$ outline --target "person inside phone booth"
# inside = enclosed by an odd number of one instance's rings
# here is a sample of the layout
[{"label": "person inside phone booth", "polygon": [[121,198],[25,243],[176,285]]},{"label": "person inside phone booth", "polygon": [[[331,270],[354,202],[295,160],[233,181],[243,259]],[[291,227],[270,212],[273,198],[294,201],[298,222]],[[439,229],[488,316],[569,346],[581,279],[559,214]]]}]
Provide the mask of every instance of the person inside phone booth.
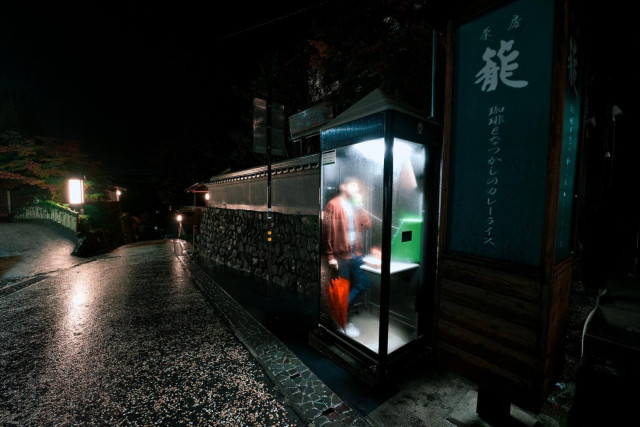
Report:
[{"label": "person inside phone booth", "polygon": [[[351,177],[344,180],[339,187],[339,194],[331,199],[326,205],[323,211],[323,247],[330,267],[336,276],[349,280],[348,313],[358,303],[363,293],[367,291],[371,285],[369,278],[361,269],[363,262],[363,230],[371,228],[371,217],[362,205],[361,185],[358,179]],[[352,322],[347,322],[345,332],[349,337],[354,338],[358,337],[360,332]]]}]

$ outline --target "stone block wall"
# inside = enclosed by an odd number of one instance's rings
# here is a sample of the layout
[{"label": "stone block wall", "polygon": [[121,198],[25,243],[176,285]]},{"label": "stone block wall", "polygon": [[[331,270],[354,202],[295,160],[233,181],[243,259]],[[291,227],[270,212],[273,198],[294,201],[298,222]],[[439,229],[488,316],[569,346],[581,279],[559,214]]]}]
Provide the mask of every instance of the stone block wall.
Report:
[{"label": "stone block wall", "polygon": [[[199,256],[210,262],[213,262],[254,275],[259,279],[268,280],[268,270],[267,213],[263,212],[208,207],[203,208],[198,239]],[[298,215],[273,213],[272,261],[273,285],[292,288],[303,294],[311,294],[316,291],[319,273],[319,227],[317,215]]]}]

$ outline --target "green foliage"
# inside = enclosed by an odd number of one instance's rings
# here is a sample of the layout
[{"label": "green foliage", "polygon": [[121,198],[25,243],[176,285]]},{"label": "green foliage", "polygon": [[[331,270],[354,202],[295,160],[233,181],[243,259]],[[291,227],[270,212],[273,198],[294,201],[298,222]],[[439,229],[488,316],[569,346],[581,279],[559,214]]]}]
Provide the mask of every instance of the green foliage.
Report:
[{"label": "green foliage", "polygon": [[86,205],[84,211],[86,212],[83,216],[87,217],[88,223],[91,229],[101,229],[106,227],[110,224],[111,220],[109,213],[102,209],[97,206],[91,205]]},{"label": "green foliage", "polygon": [[51,200],[44,200],[46,201],[42,201],[38,202],[38,205],[47,209],[56,209],[60,210],[73,211],[67,206],[69,205],[64,205]]},{"label": "green foliage", "polygon": [[[85,190],[85,194],[84,196],[85,202],[90,202],[104,200],[107,198],[106,188],[106,184],[102,181],[93,179],[91,180],[85,179],[84,184]],[[95,169],[92,175],[97,177]]]},{"label": "green foliage", "polygon": [[80,236],[83,236],[90,232],[91,227],[90,224],[90,219],[88,215],[84,215],[80,214],[82,215],[78,215],[78,218],[77,231]]},{"label": "green foliage", "polygon": [[[74,211],[67,206],[69,205],[63,205],[58,203],[51,200],[45,200],[43,201],[38,201],[33,204],[39,206],[37,207],[46,211],[50,214],[54,211],[61,211],[59,210],[70,212]],[[25,209],[28,206],[23,206],[18,209],[21,210]]]},{"label": "green foliage", "polygon": [[12,131],[0,132],[0,181],[3,187],[10,189],[19,188],[36,192],[44,190],[48,192],[53,201],[62,201],[65,182],[68,176],[77,173],[91,174],[95,171],[95,165],[90,162],[85,154],[81,152],[79,142],[46,137],[28,137],[18,132]]}]

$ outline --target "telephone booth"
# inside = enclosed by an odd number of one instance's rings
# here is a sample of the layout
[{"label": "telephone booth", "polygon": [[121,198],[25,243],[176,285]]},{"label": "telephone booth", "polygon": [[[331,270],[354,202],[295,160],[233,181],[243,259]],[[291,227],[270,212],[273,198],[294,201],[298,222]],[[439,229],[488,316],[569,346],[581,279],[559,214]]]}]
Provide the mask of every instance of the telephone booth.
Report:
[{"label": "telephone booth", "polygon": [[429,350],[433,325],[433,300],[435,285],[435,262],[441,132],[440,126],[408,107],[388,97],[380,90],[375,90],[330,122],[320,131],[321,149],[321,235],[318,327],[310,333],[310,345],[369,384],[381,383],[405,361]]}]

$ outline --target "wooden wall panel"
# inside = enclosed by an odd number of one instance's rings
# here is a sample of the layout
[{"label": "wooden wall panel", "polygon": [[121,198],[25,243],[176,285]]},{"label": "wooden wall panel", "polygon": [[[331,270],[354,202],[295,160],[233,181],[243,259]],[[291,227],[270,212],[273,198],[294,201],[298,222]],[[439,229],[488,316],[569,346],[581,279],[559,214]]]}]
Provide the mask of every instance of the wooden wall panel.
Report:
[{"label": "wooden wall panel", "polygon": [[521,273],[514,273],[494,268],[489,268],[478,264],[474,264],[447,257],[443,259],[441,276],[464,283],[471,283],[486,289],[517,298],[535,303],[540,303],[540,279],[534,276],[530,277]]},{"label": "wooden wall panel", "polygon": [[445,299],[440,299],[440,306],[439,319],[448,321],[470,331],[482,334],[491,339],[525,352],[534,352],[537,348],[537,334],[535,330],[527,328],[505,319],[497,317],[481,311],[475,310]]},{"label": "wooden wall panel", "polygon": [[549,298],[542,274],[535,271],[519,271],[490,267],[472,257],[455,256],[443,256],[438,292],[436,332],[436,355],[442,363],[462,372],[478,383],[496,384],[510,396],[512,402],[523,408],[535,409],[540,402],[546,370],[546,344],[543,339],[548,313],[544,308],[544,302]]},{"label": "wooden wall panel", "polygon": [[531,381],[526,379],[521,375],[514,373],[495,363],[465,350],[451,345],[446,342],[441,342],[438,348],[438,352],[439,356],[442,360],[446,360],[445,364],[455,367],[471,379],[479,383],[490,381],[502,387],[510,387],[511,390],[521,390],[528,394],[536,388],[536,381]]},{"label": "wooden wall panel", "polygon": [[454,347],[465,349],[479,358],[487,360],[492,360],[497,365],[517,375],[523,375],[531,379],[538,378],[543,372],[544,367],[540,357],[532,353],[517,351],[511,347],[498,342],[489,338],[483,334],[470,331],[460,326],[441,319],[438,324],[437,339],[441,342],[445,342]]},{"label": "wooden wall panel", "polygon": [[540,316],[540,306],[535,303],[499,293],[495,291],[451,280],[445,278],[442,281],[440,294],[442,299],[452,301],[481,312],[505,319],[525,327],[530,328],[535,330],[538,325]]},{"label": "wooden wall panel", "polygon": [[546,348],[545,369],[547,381],[544,386],[545,390],[551,390],[555,382],[553,379],[559,377],[561,366],[563,359],[558,355],[563,351],[563,347],[565,342],[565,333],[568,320],[568,311],[572,280],[572,258],[561,264],[555,269],[551,287],[550,288],[550,304],[548,312],[548,325],[546,329]]}]

